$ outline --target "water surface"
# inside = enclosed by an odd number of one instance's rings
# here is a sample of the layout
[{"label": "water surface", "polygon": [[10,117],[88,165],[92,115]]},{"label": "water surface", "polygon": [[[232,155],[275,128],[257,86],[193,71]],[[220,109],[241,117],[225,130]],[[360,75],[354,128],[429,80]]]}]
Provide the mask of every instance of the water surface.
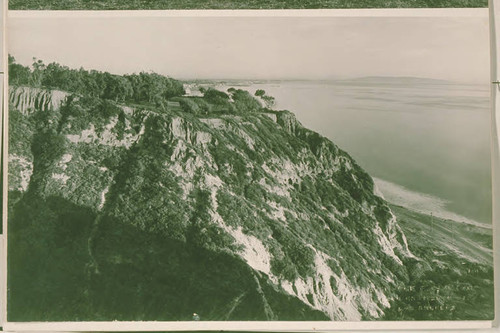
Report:
[{"label": "water surface", "polygon": [[287,109],[292,111],[303,124],[329,138],[355,158],[359,164],[373,176],[402,186],[408,190],[438,197],[444,201],[448,210],[483,223],[491,223],[490,110],[488,85],[471,85],[421,79],[371,78],[357,80],[328,82],[308,81],[291,81],[253,84],[247,88],[252,92],[260,88],[276,98],[276,109]]}]

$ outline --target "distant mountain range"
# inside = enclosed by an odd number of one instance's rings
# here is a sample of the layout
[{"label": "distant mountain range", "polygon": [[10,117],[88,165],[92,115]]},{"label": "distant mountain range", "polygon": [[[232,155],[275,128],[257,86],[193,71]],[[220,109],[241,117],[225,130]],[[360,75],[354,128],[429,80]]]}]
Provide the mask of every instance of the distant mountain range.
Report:
[{"label": "distant mountain range", "polygon": [[341,82],[363,83],[378,84],[376,85],[383,84],[451,84],[452,82],[445,80],[427,78],[411,77],[407,77],[403,76],[399,77],[391,76],[369,76],[365,77],[355,78],[350,79],[338,80]]},{"label": "distant mountain range", "polygon": [[366,76],[368,77],[363,77],[343,79],[277,79],[267,79],[269,80],[261,79],[257,80],[253,79],[197,79],[199,80],[187,79],[185,81],[194,84],[206,85],[213,84],[220,84],[234,86],[248,86],[256,84],[278,84],[284,82],[323,82],[329,84],[347,84],[390,85],[437,85],[458,84],[455,82],[444,80],[428,78],[410,77],[384,76]]}]

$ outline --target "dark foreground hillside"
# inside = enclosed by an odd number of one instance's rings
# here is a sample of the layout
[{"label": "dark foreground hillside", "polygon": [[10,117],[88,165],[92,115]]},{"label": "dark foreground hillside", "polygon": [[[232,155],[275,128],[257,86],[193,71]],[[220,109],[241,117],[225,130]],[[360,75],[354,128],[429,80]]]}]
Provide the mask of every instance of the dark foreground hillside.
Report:
[{"label": "dark foreground hillside", "polygon": [[492,232],[491,228],[483,228],[420,214],[398,206],[390,205],[408,239],[410,248],[414,254],[424,260],[415,265],[408,266],[410,281],[398,293],[399,299],[393,302],[391,307],[386,313],[384,319],[394,320],[487,320],[494,317],[493,271]]},{"label": "dark foreground hillside", "polygon": [[[101,72],[69,69],[59,65],[36,62],[31,70],[10,59],[9,126],[8,320],[13,321],[136,320],[190,320],[195,311],[204,320],[340,320],[413,319],[491,319],[490,300],[484,292],[492,289],[491,264],[486,254],[480,263],[451,252],[439,257],[419,237],[411,221],[425,219],[395,208],[396,214],[375,191],[373,180],[351,157],[326,138],[302,126],[291,112],[271,110],[273,99],[260,90],[255,97],[243,90],[233,89],[223,92],[211,88],[203,89],[201,96],[186,96],[181,82],[154,74],[141,73],[121,77]],[[406,286],[423,286],[427,292],[446,289],[457,310],[439,314],[429,308],[406,309],[419,289],[406,290]],[[481,294],[463,294],[454,287],[463,282]],[[482,300],[489,311],[471,312],[472,306]],[[464,266],[475,271],[462,280]],[[402,229],[396,215],[408,229]]]},{"label": "dark foreground hillside", "polygon": [[162,0],[92,0],[88,1],[80,0],[9,0],[9,9],[14,10],[126,10],[149,9],[309,9],[332,8],[455,8],[479,8],[488,6],[487,0],[390,0],[386,1],[380,0],[290,0],[283,1],[243,0],[176,0],[172,1]]}]

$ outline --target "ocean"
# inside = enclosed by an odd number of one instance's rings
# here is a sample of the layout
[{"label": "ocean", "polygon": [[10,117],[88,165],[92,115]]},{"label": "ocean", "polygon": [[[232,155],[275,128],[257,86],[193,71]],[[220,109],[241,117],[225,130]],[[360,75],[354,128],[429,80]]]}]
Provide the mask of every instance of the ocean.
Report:
[{"label": "ocean", "polygon": [[404,196],[405,198],[418,197],[435,198],[436,205],[429,205],[428,211],[439,215],[438,210],[454,213],[449,215],[491,225],[490,109],[488,85],[463,84],[428,79],[375,77],[362,79],[329,81],[284,81],[241,83],[237,87],[253,92],[261,88],[276,99],[275,109],[286,109],[294,112],[301,123],[327,137],[352,156],[372,176],[382,181],[381,192],[392,198],[398,198],[396,191],[414,192],[414,196]]}]

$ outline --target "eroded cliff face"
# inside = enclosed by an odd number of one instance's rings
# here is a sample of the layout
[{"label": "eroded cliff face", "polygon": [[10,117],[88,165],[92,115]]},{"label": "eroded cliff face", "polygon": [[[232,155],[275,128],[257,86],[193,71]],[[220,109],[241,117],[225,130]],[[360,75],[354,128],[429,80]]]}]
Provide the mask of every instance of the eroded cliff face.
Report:
[{"label": "eroded cliff face", "polygon": [[[86,313],[100,313],[104,319],[179,320],[195,310],[208,320],[245,319],[303,319],[357,320],[381,317],[407,276],[403,261],[415,260],[395,217],[383,199],[375,194],[373,181],[350,156],[324,137],[305,128],[287,111],[200,115],[120,105],[107,101],[68,98],[68,93],[13,86],[9,95],[12,132],[24,129],[25,136],[15,137],[9,157],[9,189],[17,194],[16,203],[12,202],[10,222],[17,234],[57,231],[75,239],[72,250],[79,255],[78,282]],[[27,221],[30,210],[41,209],[32,202],[34,197],[42,205],[55,199],[84,211],[87,217],[71,221],[75,208],[49,208],[43,221]],[[119,303],[123,296],[133,305],[124,310]]]},{"label": "eroded cliff face", "polygon": [[52,90],[30,87],[13,87],[9,89],[9,103],[18,111],[25,115],[37,111],[58,110],[66,100],[69,94],[59,90]]}]

